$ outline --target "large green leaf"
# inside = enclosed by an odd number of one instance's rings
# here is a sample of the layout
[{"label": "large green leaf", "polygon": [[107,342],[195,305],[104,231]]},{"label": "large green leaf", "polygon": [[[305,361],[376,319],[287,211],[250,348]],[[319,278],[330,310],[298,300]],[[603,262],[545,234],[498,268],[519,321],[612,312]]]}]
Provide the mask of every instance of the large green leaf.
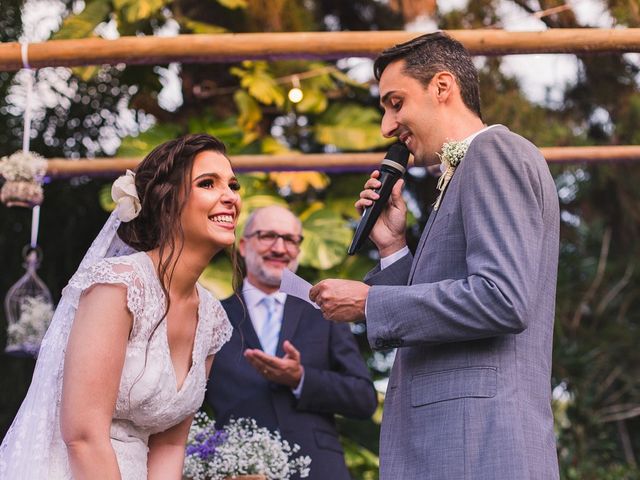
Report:
[{"label": "large green leaf", "polygon": [[245,145],[243,142],[244,134],[243,130],[239,127],[235,116],[230,116],[223,120],[219,120],[213,116],[210,112],[206,111],[200,116],[190,117],[188,123],[188,130],[192,133],[207,133],[216,137],[226,144],[228,154],[235,154],[240,153]]},{"label": "large green leaf", "polygon": [[156,125],[135,137],[127,137],[123,138],[122,142],[116,153],[116,156],[123,157],[130,157],[143,156],[147,154],[157,146],[180,135],[183,131],[179,125],[165,123]]},{"label": "large green leaf", "polygon": [[247,1],[248,0],[216,0],[219,4],[227,8],[232,9],[246,8],[248,6]]},{"label": "large green leaf", "polygon": [[113,0],[114,9],[120,13],[120,18],[129,24],[134,24],[140,21],[148,19],[160,11],[165,6],[169,3],[169,0]]},{"label": "large green leaf", "polygon": [[296,110],[301,113],[319,114],[326,110],[328,102],[326,95],[322,91],[315,89],[305,89],[303,91],[303,97],[301,101],[295,105]]},{"label": "large green leaf", "polygon": [[286,153],[291,152],[291,150],[271,136],[261,137],[261,153],[268,154],[282,154]]},{"label": "large green leaf", "polygon": [[242,64],[243,68],[235,67],[231,68],[231,73],[237,76],[241,79],[241,86],[247,90],[249,94],[261,103],[268,105],[274,104],[281,108],[284,104],[285,96],[282,88],[277,82],[273,75],[268,70],[268,66],[266,62],[259,61],[255,62],[245,60]]},{"label": "large green leaf", "polygon": [[352,232],[341,216],[330,210],[324,209],[322,203],[315,203],[299,216],[303,223],[303,234],[305,239],[302,245],[299,264],[323,270],[334,267],[345,260],[346,250],[351,240]]},{"label": "large green leaf", "polygon": [[316,140],[320,143],[334,145],[342,150],[360,151],[373,149],[392,143],[394,139],[385,139],[380,132],[380,113],[374,108],[366,107],[353,103],[334,104],[320,117],[313,128]]},{"label": "large green leaf", "polygon": [[238,121],[239,127],[246,131],[250,131],[254,130],[262,118],[262,111],[255,99],[244,90],[239,89],[235,93],[233,97],[239,112]]},{"label": "large green leaf", "polygon": [[111,10],[111,4],[110,0],[92,0],[87,2],[83,11],[78,14],[68,16],[64,21],[61,27],[52,37],[54,39],[71,39],[91,37],[95,28],[101,23],[107,20]]},{"label": "large green leaf", "polygon": [[82,81],[87,82],[96,76],[101,69],[101,66],[97,65],[90,65],[92,66],[80,67],[72,67],[72,71],[74,75],[82,80]]},{"label": "large green leaf", "polygon": [[187,30],[195,34],[216,34],[228,32],[226,28],[211,24],[197,21],[184,17],[178,20],[182,28],[181,30]]}]

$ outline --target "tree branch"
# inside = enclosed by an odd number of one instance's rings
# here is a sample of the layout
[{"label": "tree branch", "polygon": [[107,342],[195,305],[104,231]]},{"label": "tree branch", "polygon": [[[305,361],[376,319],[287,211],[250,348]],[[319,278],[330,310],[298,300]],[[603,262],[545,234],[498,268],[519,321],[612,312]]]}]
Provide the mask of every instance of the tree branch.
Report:
[{"label": "tree branch", "polygon": [[612,231],[611,227],[607,227],[604,232],[602,242],[599,260],[595,276],[591,285],[583,297],[573,316],[570,327],[574,332],[578,329],[584,312],[588,310],[589,303],[593,298],[603,279],[611,241]]}]

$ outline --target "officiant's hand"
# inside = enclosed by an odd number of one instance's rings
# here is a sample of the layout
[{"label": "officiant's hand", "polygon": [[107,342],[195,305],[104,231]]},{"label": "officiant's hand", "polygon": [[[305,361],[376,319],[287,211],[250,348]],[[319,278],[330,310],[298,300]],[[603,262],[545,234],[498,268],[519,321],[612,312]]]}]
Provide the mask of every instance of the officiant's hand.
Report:
[{"label": "officiant's hand", "polygon": [[[382,211],[369,236],[378,249],[381,258],[392,254],[403,248],[406,244],[405,236],[407,208],[402,196],[403,180],[399,180],[394,186],[390,195],[387,206]],[[373,202],[379,199],[379,195],[374,190],[380,187],[381,183],[378,179],[380,175],[379,171],[375,170],[365,184],[364,189],[360,194],[360,198],[355,204],[356,208],[361,215],[365,207],[371,206]]]},{"label": "officiant's hand", "polygon": [[334,279],[328,279],[320,282],[311,288],[309,294],[309,298],[321,308],[323,315],[326,319],[338,322],[348,322],[361,321],[365,319],[365,306],[366,300],[370,287],[366,284],[358,281]]},{"label": "officiant's hand", "polygon": [[285,355],[281,357],[270,355],[259,349],[249,349],[245,350],[244,355],[248,362],[262,375],[267,379],[272,382],[284,385],[294,389],[298,387],[304,371],[303,367],[300,362],[300,353],[289,340],[285,340],[283,344]]}]

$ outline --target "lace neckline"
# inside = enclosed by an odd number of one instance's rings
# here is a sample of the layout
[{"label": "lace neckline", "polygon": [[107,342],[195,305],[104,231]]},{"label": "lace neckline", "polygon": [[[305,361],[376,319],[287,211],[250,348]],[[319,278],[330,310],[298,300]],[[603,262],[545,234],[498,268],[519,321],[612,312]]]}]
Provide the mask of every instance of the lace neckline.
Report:
[{"label": "lace neckline", "polygon": [[[193,345],[190,357],[191,359],[190,366],[180,385],[179,385],[175,366],[171,355],[171,351],[168,338],[168,334],[167,317],[163,318],[158,328],[163,329],[162,333],[162,343],[165,348],[165,352],[167,356],[175,388],[177,395],[186,390],[186,386],[190,380],[199,363],[197,354],[201,340],[201,328],[205,316],[203,311],[204,307],[204,289],[200,284],[196,282],[196,290],[198,295],[197,322]],[[154,262],[146,252],[140,252],[145,258],[148,271],[155,280],[159,295],[162,300],[166,301],[166,297],[156,271]]]}]

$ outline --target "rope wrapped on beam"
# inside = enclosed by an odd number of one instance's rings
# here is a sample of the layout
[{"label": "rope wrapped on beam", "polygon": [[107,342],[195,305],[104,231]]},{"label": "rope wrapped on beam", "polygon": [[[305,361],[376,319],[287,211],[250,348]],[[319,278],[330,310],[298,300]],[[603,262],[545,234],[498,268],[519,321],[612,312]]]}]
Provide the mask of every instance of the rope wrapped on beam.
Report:
[{"label": "rope wrapped on beam", "polygon": [[[136,37],[127,36],[112,40],[96,38],[61,40],[53,40],[30,45],[30,63],[33,68],[57,66],[78,66],[120,63],[135,64],[162,64],[170,62],[197,63],[227,62],[262,59],[335,59],[354,56],[373,57],[385,48],[411,39],[425,32],[387,31],[342,32],[245,33],[241,34],[196,34],[161,37],[150,36]],[[515,32],[499,30],[448,30],[449,34],[463,43],[473,55],[539,54],[544,53],[571,53],[578,54],[640,51],[640,28],[614,29],[585,29],[552,29],[535,32]],[[0,70],[15,71],[21,68],[20,44],[16,42],[0,43]]]},{"label": "rope wrapped on beam", "polygon": [[[343,171],[371,171],[379,166],[385,153],[371,153],[307,154],[296,153],[275,155],[241,155],[231,156],[232,165],[236,171]],[[600,146],[598,147],[549,147],[540,149],[549,163],[584,163],[634,161],[640,161],[640,146]],[[93,176],[116,176],[128,169],[134,169],[143,158],[110,158],[108,159],[82,159],[78,160],[52,159],[48,160],[47,176],[54,178],[86,175]]]}]

